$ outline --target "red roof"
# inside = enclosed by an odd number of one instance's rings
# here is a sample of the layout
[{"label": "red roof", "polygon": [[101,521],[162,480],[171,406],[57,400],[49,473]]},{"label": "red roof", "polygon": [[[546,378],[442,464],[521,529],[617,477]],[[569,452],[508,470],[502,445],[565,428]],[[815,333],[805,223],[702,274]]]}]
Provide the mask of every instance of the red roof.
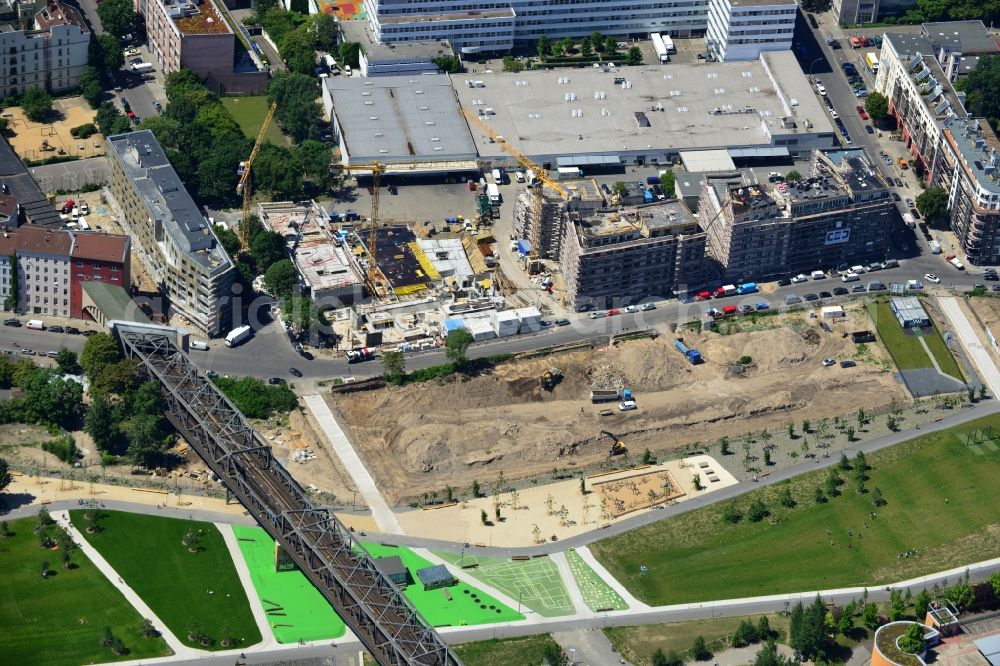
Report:
[{"label": "red roof", "polygon": [[73,238],[72,250],[70,254],[72,258],[95,260],[99,261],[125,263],[128,261],[129,237],[121,235],[112,235],[96,232],[65,232]]},{"label": "red roof", "polygon": [[72,246],[72,240],[68,233],[60,230],[53,230],[29,225],[25,225],[17,229],[17,250],[67,256]]}]

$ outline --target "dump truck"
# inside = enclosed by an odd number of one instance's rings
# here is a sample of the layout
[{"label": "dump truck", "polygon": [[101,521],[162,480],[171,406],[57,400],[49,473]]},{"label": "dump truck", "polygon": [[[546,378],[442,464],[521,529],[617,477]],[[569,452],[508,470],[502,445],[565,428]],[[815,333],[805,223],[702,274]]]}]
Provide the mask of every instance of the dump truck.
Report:
[{"label": "dump truck", "polygon": [[591,391],[591,401],[594,403],[618,401],[619,399],[624,400],[634,400],[631,389],[624,388],[619,390],[605,390],[595,389]]},{"label": "dump truck", "polygon": [[699,351],[694,349],[688,349],[681,338],[675,338],[675,345],[678,350],[687,357],[689,364],[698,364],[702,362],[702,357]]},{"label": "dump truck", "polygon": [[736,285],[725,285],[716,289],[713,293],[713,298],[719,298],[734,295],[738,293]]},{"label": "dump truck", "polygon": [[246,325],[233,330],[226,336],[225,343],[227,347],[234,347],[240,344],[249,338],[253,332],[249,325]]},{"label": "dump truck", "polygon": [[360,348],[353,350],[347,352],[347,359],[348,363],[356,363],[366,361],[375,357],[375,351],[370,348]]}]

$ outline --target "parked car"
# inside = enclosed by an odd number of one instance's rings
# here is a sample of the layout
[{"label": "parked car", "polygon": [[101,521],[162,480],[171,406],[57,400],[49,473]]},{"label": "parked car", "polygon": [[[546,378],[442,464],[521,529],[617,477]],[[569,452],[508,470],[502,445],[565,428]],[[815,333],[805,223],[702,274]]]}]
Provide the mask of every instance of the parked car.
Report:
[{"label": "parked car", "polygon": [[67,200],[62,206],[61,211],[64,214],[70,214],[73,209],[76,205],[75,201],[71,200]]},{"label": "parked car", "polygon": [[791,280],[792,283],[803,283],[808,281],[808,277],[803,274],[799,274],[794,277]]},{"label": "parked car", "polygon": [[77,328],[72,326],[68,326],[66,327],[65,328],[65,333],[73,335],[77,335],[80,334],[80,330]]},{"label": "parked car", "polygon": [[619,411],[623,412],[637,409],[637,405],[635,401],[629,400],[621,402],[618,407]]},{"label": "parked car", "polygon": [[296,377],[302,377],[303,373],[298,369],[294,367],[290,367],[289,369],[289,373]]},{"label": "parked car", "polygon": [[803,295],[803,297],[806,301],[813,301],[818,300],[819,297],[814,293],[807,293]]},{"label": "parked car", "polygon": [[218,378],[220,374],[216,371],[210,369],[205,371],[205,375],[209,378],[211,379]]},{"label": "parked car", "polygon": [[874,134],[874,132],[873,128],[869,125],[865,125],[865,129],[866,133],[870,135]]},{"label": "parked car", "polygon": [[18,319],[10,318],[3,321],[4,326],[13,327],[21,327],[22,325]]},{"label": "parked car", "polygon": [[891,195],[893,199],[894,202],[901,202],[901,198],[899,194],[895,192],[894,191]]},{"label": "parked car", "polygon": [[782,278],[777,281],[777,286],[781,287],[785,286],[789,286],[791,284],[791,280],[787,278]]},{"label": "parked car", "polygon": [[856,107],[860,117],[864,120],[868,120],[870,118],[865,110],[863,105],[859,105]]},{"label": "parked car", "polygon": [[656,309],[656,307],[654,303],[646,303],[642,305],[640,309],[643,311],[650,311]]},{"label": "parked car", "polygon": [[836,362],[835,358],[831,357],[826,357],[828,358],[823,359],[822,364],[824,367],[828,367],[832,366],[836,364]]},{"label": "parked car", "polygon": [[83,201],[80,205],[80,215],[85,216],[90,214],[89,206],[87,202]]},{"label": "parked car", "polygon": [[50,326],[48,329],[49,332],[54,333],[64,333],[64,328],[61,326],[56,325],[54,326]]},{"label": "parked car", "polygon": [[833,294],[840,296],[849,294],[849,290],[843,287],[838,287],[833,290]]},{"label": "parked car", "polygon": [[936,284],[940,283],[940,279],[937,275],[932,273],[927,273],[929,274],[925,274],[924,279],[929,282]]},{"label": "parked car", "polygon": [[634,305],[629,305],[623,310],[627,313],[635,313],[639,311],[639,310],[638,306]]},{"label": "parked car", "polygon": [[271,385],[279,385],[285,383],[285,379],[278,377],[272,377],[267,381]]},{"label": "parked car", "polygon": [[842,368],[856,367],[856,361],[849,359],[845,359],[840,362],[841,369]]},{"label": "parked car", "polygon": [[905,201],[905,205],[908,207],[912,208],[915,206],[914,201],[910,198],[906,198]]}]

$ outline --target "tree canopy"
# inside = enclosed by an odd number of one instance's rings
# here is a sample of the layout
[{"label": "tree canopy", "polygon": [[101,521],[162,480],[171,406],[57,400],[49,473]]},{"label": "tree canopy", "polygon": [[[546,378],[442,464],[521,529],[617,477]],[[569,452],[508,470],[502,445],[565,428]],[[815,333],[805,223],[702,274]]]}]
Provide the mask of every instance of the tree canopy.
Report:
[{"label": "tree canopy", "polygon": [[267,418],[272,412],[287,413],[297,406],[297,397],[286,384],[268,385],[261,379],[252,377],[234,378],[220,377],[212,380],[226,395],[247,417],[260,419]]},{"label": "tree canopy", "polygon": [[24,93],[21,99],[21,107],[27,117],[32,120],[38,122],[42,121],[52,113],[52,98],[43,88],[35,86],[29,89]]},{"label": "tree canopy", "polygon": [[3,492],[12,482],[13,478],[10,472],[8,462],[4,459],[0,457],[0,492]]},{"label": "tree canopy", "polygon": [[252,239],[250,245],[250,253],[253,258],[259,273],[265,272],[274,264],[288,257],[285,238],[277,232],[267,230],[255,235]]},{"label": "tree canopy", "polygon": [[449,332],[446,341],[446,357],[455,365],[460,367],[465,365],[467,361],[466,354],[468,348],[473,341],[473,336],[466,328],[459,328]]},{"label": "tree canopy", "polygon": [[104,32],[119,38],[135,32],[138,22],[138,16],[129,0],[104,0],[98,6],[98,13]]},{"label": "tree canopy", "polygon": [[929,226],[940,229],[945,229],[949,228],[948,195],[941,187],[932,187],[923,191],[915,200],[916,207]]},{"label": "tree canopy", "polygon": [[268,292],[276,297],[283,298],[290,296],[298,283],[298,273],[296,268],[290,259],[283,259],[270,267],[264,275],[264,285]]},{"label": "tree canopy", "polygon": [[876,91],[873,91],[866,97],[864,107],[866,112],[872,120],[878,122],[887,116],[889,102],[886,96]]},{"label": "tree canopy", "polygon": [[277,102],[276,118],[283,130],[291,136],[296,143],[302,142],[314,134],[322,114],[320,107],[316,100],[320,93],[316,79],[309,75],[293,72],[279,72],[272,79],[268,86],[268,101]]},{"label": "tree canopy", "polygon": [[967,97],[966,106],[973,115],[988,118],[995,129],[1000,115],[1000,57],[994,56],[982,56],[979,60],[977,65],[964,81],[964,87]]}]

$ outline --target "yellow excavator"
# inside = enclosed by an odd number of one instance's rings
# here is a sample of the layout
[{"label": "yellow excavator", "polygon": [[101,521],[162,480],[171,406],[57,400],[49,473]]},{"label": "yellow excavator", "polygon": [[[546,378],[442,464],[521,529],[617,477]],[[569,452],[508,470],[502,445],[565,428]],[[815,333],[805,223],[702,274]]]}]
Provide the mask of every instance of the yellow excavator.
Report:
[{"label": "yellow excavator", "polygon": [[560,368],[552,367],[540,374],[540,384],[543,389],[551,392],[555,386],[562,378],[562,374]]},{"label": "yellow excavator", "polygon": [[603,429],[601,433],[612,440],[612,445],[608,452],[609,457],[627,454],[627,449],[624,444],[624,442],[615,435]]}]

